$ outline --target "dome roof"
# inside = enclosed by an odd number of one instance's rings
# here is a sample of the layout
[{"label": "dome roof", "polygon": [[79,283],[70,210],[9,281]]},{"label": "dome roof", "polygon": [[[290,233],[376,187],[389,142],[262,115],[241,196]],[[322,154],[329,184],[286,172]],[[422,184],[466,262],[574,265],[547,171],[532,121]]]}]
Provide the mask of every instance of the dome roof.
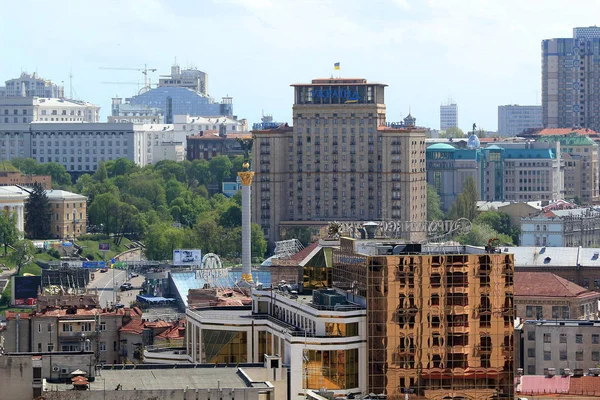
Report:
[{"label": "dome roof", "polygon": [[467,143],[467,147],[470,148],[479,148],[480,146],[480,141],[476,134],[472,134],[468,139]]},{"label": "dome roof", "polygon": [[438,143],[427,147],[427,150],[447,151],[454,151],[457,149],[453,146],[445,143]]}]

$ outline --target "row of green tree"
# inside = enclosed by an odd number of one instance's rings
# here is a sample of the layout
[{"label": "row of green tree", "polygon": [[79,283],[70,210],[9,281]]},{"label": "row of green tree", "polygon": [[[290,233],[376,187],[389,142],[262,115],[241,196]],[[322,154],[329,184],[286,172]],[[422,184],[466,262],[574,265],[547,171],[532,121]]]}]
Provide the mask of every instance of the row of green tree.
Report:
[{"label": "row of green tree", "polygon": [[[148,259],[171,259],[174,248],[199,248],[205,252],[214,252],[226,257],[238,257],[241,253],[241,194],[228,198],[220,193],[209,195],[209,185],[218,190],[225,179],[237,176],[237,172],[242,170],[243,157],[239,156],[231,160],[225,156],[216,156],[211,161],[199,160],[178,162],[164,161],[141,168],[128,159],[123,158],[99,164],[95,174],[82,174],[73,185],[60,179],[59,187],[88,196],[87,211],[89,230],[111,235],[118,244],[125,235],[144,241]],[[34,189],[27,206],[26,237],[38,239],[51,238],[50,219],[51,213],[43,191]],[[252,225],[252,257],[263,257],[266,251],[266,244],[259,226]],[[43,164],[38,165],[32,159],[19,159],[4,163],[4,168],[17,168],[25,173],[36,173]],[[55,171],[51,175],[55,180],[56,171],[51,168],[43,171]]]},{"label": "row of green tree", "polygon": [[454,239],[465,245],[486,246],[490,239],[499,239],[501,244],[512,245],[517,245],[519,240],[520,230],[519,226],[513,226],[509,215],[505,213],[495,210],[488,211],[480,213],[477,209],[477,202],[479,198],[475,181],[471,176],[465,182],[462,193],[458,195],[446,216],[441,209],[441,202],[438,194],[432,185],[428,185],[427,190],[427,216],[429,221],[440,220],[447,218],[453,220],[461,218],[466,218],[472,222],[472,228],[470,232],[459,235]]}]

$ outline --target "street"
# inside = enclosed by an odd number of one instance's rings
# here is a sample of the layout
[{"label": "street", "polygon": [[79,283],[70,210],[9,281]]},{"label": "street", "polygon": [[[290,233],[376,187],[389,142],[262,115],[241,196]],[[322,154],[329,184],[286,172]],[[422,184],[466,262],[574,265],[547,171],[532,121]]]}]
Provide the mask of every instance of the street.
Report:
[{"label": "street", "polygon": [[[101,273],[99,270],[94,273],[95,279],[91,280],[88,289],[92,289],[97,288],[101,307],[105,307],[111,303],[122,304],[128,306],[135,301],[137,294],[141,291],[137,289],[126,291],[121,291],[120,287],[123,283],[127,282],[131,283],[134,288],[140,288],[145,278],[141,275],[130,280],[127,280],[127,272],[124,270],[109,269],[106,273]],[[113,273],[114,275],[114,282],[113,279]]]}]

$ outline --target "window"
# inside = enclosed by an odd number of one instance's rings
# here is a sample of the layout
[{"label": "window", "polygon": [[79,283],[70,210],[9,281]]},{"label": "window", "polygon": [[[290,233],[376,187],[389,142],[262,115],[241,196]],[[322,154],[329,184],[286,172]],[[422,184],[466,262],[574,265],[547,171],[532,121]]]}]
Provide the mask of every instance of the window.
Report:
[{"label": "window", "polygon": [[598,334],[592,334],[592,344],[600,344],[600,335]]},{"label": "window", "polygon": [[560,334],[559,342],[562,343],[567,343],[567,335],[565,334]]},{"label": "window", "polygon": [[528,357],[533,358],[535,358],[535,348],[528,348],[527,353]]},{"label": "window", "polygon": [[581,334],[576,334],[575,340],[576,338],[576,343],[578,343],[582,344],[583,342],[583,335]]},{"label": "window", "polygon": [[41,323],[39,323],[38,326],[38,333],[41,333],[42,329],[41,327]]},{"label": "window", "polygon": [[63,324],[62,327],[62,331],[65,332],[72,332],[73,330],[73,326],[70,324]]},{"label": "window", "polygon": [[565,350],[560,350],[559,356],[560,360],[567,360],[567,351]]},{"label": "window", "polygon": [[583,351],[577,351],[576,354],[576,361],[583,361]]},{"label": "window", "polygon": [[104,342],[100,342],[99,344],[99,348],[101,352],[105,352],[106,350],[106,343]]},{"label": "window", "polygon": [[535,339],[535,332],[533,331],[528,331],[527,334],[527,339],[531,341],[534,341]]},{"label": "window", "polygon": [[544,333],[543,336],[543,342],[546,343],[551,343],[551,334],[549,333]]},{"label": "window", "polygon": [[91,322],[85,322],[81,323],[81,331],[84,332],[90,332],[92,330],[91,327]]},{"label": "window", "polygon": [[54,347],[53,343],[48,343],[47,347],[47,351],[50,352],[52,352],[54,348]]},{"label": "window", "polygon": [[593,351],[592,354],[592,361],[600,361],[600,352],[598,351]]},{"label": "window", "polygon": [[546,361],[550,361],[551,359],[551,351],[544,351],[544,360]]},{"label": "window", "polygon": [[531,375],[535,375],[536,371],[535,369],[535,365],[528,365],[527,368],[527,374]]},{"label": "window", "polygon": [[557,319],[560,318],[560,310],[559,306],[552,306],[552,317],[553,319]]},{"label": "window", "polygon": [[106,322],[100,322],[99,329],[99,331],[105,331],[106,329]]},{"label": "window", "polygon": [[38,343],[37,348],[37,352],[42,352],[42,343]]}]

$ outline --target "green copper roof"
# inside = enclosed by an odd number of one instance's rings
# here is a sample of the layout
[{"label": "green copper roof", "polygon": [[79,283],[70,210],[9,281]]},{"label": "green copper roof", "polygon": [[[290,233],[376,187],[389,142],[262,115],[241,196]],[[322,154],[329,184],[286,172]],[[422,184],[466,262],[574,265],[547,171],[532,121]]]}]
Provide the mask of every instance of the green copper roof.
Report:
[{"label": "green copper roof", "polygon": [[538,141],[549,142],[560,142],[561,146],[597,146],[593,139],[588,136],[584,135],[580,135],[573,133],[566,135],[557,135],[541,136]]},{"label": "green copper roof", "polygon": [[436,151],[454,151],[457,149],[451,145],[443,143],[438,143],[427,147],[427,150]]}]

